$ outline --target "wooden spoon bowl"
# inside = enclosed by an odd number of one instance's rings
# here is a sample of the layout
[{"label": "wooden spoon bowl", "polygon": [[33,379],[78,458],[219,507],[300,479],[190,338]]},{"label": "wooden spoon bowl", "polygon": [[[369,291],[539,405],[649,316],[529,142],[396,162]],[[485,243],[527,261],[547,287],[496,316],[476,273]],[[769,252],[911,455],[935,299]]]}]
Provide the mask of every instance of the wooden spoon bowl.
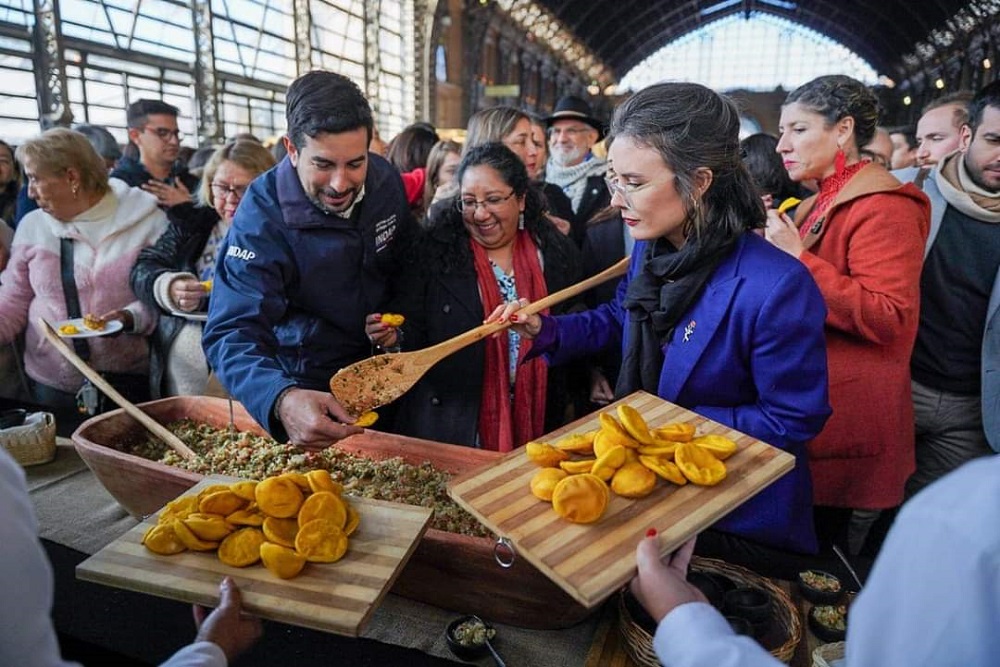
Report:
[{"label": "wooden spoon bowl", "polygon": [[[436,363],[455,352],[511,326],[511,322],[483,324],[457,336],[422,350],[373,356],[350,365],[338,371],[330,380],[330,391],[347,411],[356,416],[396,400],[405,393]],[[625,257],[616,264],[593,276],[538,300],[519,311],[528,314],[535,314],[586,291],[597,285],[625,274],[628,267],[629,257]]]}]

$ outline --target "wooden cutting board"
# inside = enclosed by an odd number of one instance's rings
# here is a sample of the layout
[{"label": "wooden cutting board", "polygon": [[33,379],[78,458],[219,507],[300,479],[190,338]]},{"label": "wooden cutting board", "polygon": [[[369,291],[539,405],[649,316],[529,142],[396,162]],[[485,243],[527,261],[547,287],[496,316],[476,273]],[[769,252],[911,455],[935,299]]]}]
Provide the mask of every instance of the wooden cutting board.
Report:
[{"label": "wooden cutting board", "polygon": [[[692,536],[705,529],[794,467],[796,459],[790,454],[648,393],[639,391],[604,409],[614,414],[616,405],[626,402],[639,410],[651,428],[675,422],[689,422],[697,426],[697,436],[715,432],[736,441],[739,450],[726,461],[727,478],[716,487],[676,486],[660,480],[652,495],[633,501],[613,494],[603,518],[591,525],[572,524],[558,517],[548,503],[539,500],[530,493],[530,480],[539,467],[528,459],[522,447],[497,462],[454,478],[449,485],[449,495],[498,535],[512,540],[518,557],[526,559],[588,609],[597,605],[635,576],[635,547],[651,526],[657,528],[662,553],[671,552]],[[599,429],[599,420],[596,412],[538,439],[550,443],[565,435]]]},{"label": "wooden cutting board", "polygon": [[[241,590],[245,611],[263,618],[347,636],[358,636],[407,561],[427,528],[433,510],[426,508],[368,499],[351,497],[350,501],[360,515],[360,526],[350,538],[348,551],[340,561],[330,564],[308,563],[300,575],[285,581],[273,575],[261,563],[245,568],[236,568],[223,564],[214,553],[185,552],[170,556],[160,556],[149,551],[140,543],[145,531],[157,521],[157,515],[153,515],[94,555],[77,566],[77,577],[84,580],[172,599],[214,607],[219,603],[218,586],[224,576],[231,575]],[[207,485],[232,482],[231,478],[212,477],[204,480],[181,495],[195,495]]]}]

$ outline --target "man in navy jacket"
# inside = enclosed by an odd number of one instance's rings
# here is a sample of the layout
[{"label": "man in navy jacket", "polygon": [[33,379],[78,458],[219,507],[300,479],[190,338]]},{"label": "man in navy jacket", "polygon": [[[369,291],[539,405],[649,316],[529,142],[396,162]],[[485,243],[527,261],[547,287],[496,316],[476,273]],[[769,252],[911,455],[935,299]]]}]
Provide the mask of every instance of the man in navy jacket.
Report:
[{"label": "man in navy jacket", "polygon": [[399,174],[385,160],[367,151],[373,128],[371,109],[359,88],[344,76],[315,70],[292,82],[286,97],[288,133],[284,140],[289,156],[251,184],[234,217],[233,224],[220,250],[203,342],[209,363],[223,385],[275,438],[318,449],[361,430],[350,425],[354,420],[328,391],[329,379],[338,369],[371,355],[371,343],[365,332],[366,315],[379,312],[392,295],[402,256],[416,231]]}]

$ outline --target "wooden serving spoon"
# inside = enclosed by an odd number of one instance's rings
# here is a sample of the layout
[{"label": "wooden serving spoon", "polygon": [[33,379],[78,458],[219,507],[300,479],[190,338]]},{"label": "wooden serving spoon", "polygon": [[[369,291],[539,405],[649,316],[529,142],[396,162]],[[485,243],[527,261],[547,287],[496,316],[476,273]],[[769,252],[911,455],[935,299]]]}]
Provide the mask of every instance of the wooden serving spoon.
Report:
[{"label": "wooden serving spoon", "polygon": [[[405,393],[436,363],[455,352],[511,326],[510,322],[501,323],[497,322],[483,325],[427,348],[411,352],[383,354],[371,357],[342,368],[330,379],[330,389],[337,400],[353,415],[358,415],[394,401]],[[630,258],[626,257],[617,263],[593,276],[549,295],[518,311],[528,314],[534,314],[586,291],[597,285],[625,274]]]},{"label": "wooden serving spoon", "polygon": [[141,410],[122,395],[96,371],[77,355],[74,350],[70,348],[43,318],[38,318],[38,325],[48,342],[91,382],[113,401],[186,460],[193,460],[197,458],[197,454],[168,429]]}]

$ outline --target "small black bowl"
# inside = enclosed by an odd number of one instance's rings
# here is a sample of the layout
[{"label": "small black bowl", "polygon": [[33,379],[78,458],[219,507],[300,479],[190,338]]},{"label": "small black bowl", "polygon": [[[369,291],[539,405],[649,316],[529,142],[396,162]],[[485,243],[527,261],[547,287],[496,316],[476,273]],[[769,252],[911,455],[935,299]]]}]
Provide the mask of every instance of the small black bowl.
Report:
[{"label": "small black bowl", "polygon": [[722,610],[724,599],[724,592],[714,577],[708,574],[697,571],[689,571],[687,578],[688,583],[699,589],[705,596],[713,607]]},{"label": "small black bowl", "polygon": [[24,409],[17,408],[13,409],[8,409],[0,412],[0,429],[4,429],[16,427],[23,425],[27,416],[27,411]]},{"label": "small black bowl", "polygon": [[[822,606],[815,606],[811,608],[808,614],[808,624],[811,632],[820,640],[826,642],[833,642],[845,640],[846,634],[846,608],[841,605],[824,605]],[[820,611],[831,607],[839,607],[843,608],[845,623],[845,629],[840,629],[823,623],[819,618]]]},{"label": "small black bowl", "polygon": [[739,616],[746,619],[755,625],[771,620],[771,599],[769,595],[760,589],[746,587],[732,590],[725,594],[724,603],[724,610],[726,615]]},{"label": "small black bowl", "polygon": [[706,572],[705,574],[713,579],[723,594],[723,597],[730,591],[740,587],[738,583],[724,574],[713,572]]},{"label": "small black bowl", "polygon": [[482,622],[488,631],[493,628],[489,623],[470,615],[458,617],[447,626],[446,633],[446,640],[450,649],[455,656],[465,661],[473,662],[487,655],[489,652],[485,641],[480,644],[464,644],[459,641],[455,634],[456,629],[463,623],[471,621],[475,621]]},{"label": "small black bowl", "polygon": [[755,634],[753,624],[745,618],[738,616],[727,616],[726,619],[733,631],[737,634],[753,637]]},{"label": "small black bowl", "polygon": [[[835,575],[819,570],[808,570],[798,573],[798,584],[803,598],[815,604],[822,605],[834,604],[842,598],[844,590],[841,582]],[[817,586],[814,582],[817,578],[831,586],[835,586],[835,590],[827,590],[826,588]]]}]

